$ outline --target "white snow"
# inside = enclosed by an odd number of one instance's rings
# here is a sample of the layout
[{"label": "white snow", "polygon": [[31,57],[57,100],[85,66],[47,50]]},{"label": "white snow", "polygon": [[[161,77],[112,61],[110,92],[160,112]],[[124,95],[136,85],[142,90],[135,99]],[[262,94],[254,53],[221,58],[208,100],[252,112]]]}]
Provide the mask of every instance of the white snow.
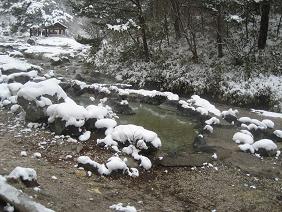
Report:
[{"label": "white snow", "polygon": [[231,115],[236,117],[238,113],[238,110],[237,109],[233,110],[231,107],[228,111],[222,111],[221,116],[222,117],[224,118],[225,117],[228,115]]},{"label": "white snow", "polygon": [[91,136],[91,132],[89,131],[84,132],[81,136],[80,134],[79,138],[80,141],[85,141],[89,140],[90,136]]},{"label": "white snow", "polygon": [[36,98],[41,96],[43,95],[47,95],[54,96],[56,95],[58,99],[63,98],[63,99],[67,99],[67,95],[59,85],[60,81],[56,79],[52,78],[41,82],[35,83],[37,82],[28,82],[25,84],[23,86],[19,91],[17,95],[20,96],[21,96],[27,100],[32,101],[32,100],[36,101]]},{"label": "white snow", "polygon": [[27,152],[25,151],[21,151],[20,155],[23,157],[27,157]]},{"label": "white snow", "polygon": [[3,100],[8,99],[11,95],[10,91],[8,87],[8,84],[4,83],[5,84],[0,84],[0,96],[1,100]]},{"label": "white snow", "polygon": [[74,38],[62,37],[49,37],[45,38],[41,38],[36,42],[40,45],[52,46],[61,47],[68,47],[72,49],[79,50],[83,50],[81,49],[86,48],[86,46],[77,42]]},{"label": "white snow", "polygon": [[7,55],[0,55],[0,70],[2,69],[4,73],[7,71],[14,70],[22,72],[25,72],[31,70],[42,70],[42,68],[38,66],[30,64],[31,63],[26,62],[26,61],[11,57]]},{"label": "white snow", "polygon": [[252,144],[254,141],[253,136],[252,136],[249,134],[243,131],[244,132],[240,131],[242,132],[238,132],[234,134],[232,139],[238,144]]},{"label": "white snow", "polygon": [[262,119],[262,123],[266,125],[267,127],[268,128],[273,129],[275,125],[273,121],[268,119],[264,119],[263,121]]},{"label": "white snow", "polygon": [[34,158],[38,158],[38,159],[42,157],[41,153],[37,152],[36,151],[33,155]]},{"label": "white snow", "polygon": [[190,102],[188,101],[192,102],[195,105],[199,107],[205,108],[207,110],[211,113],[212,113],[217,116],[220,116],[221,115],[221,111],[219,110],[213,105],[208,101],[204,99],[197,95],[193,95],[190,100],[187,101]]},{"label": "white snow", "polygon": [[261,110],[257,110],[251,109],[251,112],[253,112],[263,116],[277,118],[282,118],[282,113],[271,112],[269,111]]},{"label": "white snow", "polygon": [[205,122],[207,125],[211,125],[220,124],[220,120],[218,118],[214,117],[210,118],[210,119],[205,121]]},{"label": "white snow", "polygon": [[252,145],[256,151],[259,149],[264,149],[268,151],[275,150],[277,149],[277,146],[272,140],[268,139],[262,139],[258,141],[257,141]]},{"label": "white snow", "polygon": [[35,180],[37,179],[37,175],[35,170],[31,168],[27,168],[19,167],[19,166],[15,168],[7,177],[7,178],[14,179],[20,179],[30,181]]},{"label": "white snow", "polygon": [[252,123],[252,119],[248,117],[242,117],[237,120],[243,123]]},{"label": "white snow", "polygon": [[206,126],[202,129],[209,131],[211,133],[213,133],[213,127],[210,125],[204,125]]},{"label": "white snow", "polygon": [[129,169],[126,164],[125,161],[121,160],[118,156],[114,156],[108,159],[106,164],[101,164],[96,162],[92,160],[87,156],[80,156],[77,160],[78,163],[83,164],[88,164],[92,166],[93,168],[97,169],[98,173],[102,175],[110,175],[112,172],[120,170],[124,172],[122,173],[126,173]]},{"label": "white snow", "polygon": [[99,129],[102,128],[108,128],[106,129],[110,128],[113,128],[117,126],[117,122],[115,120],[111,119],[99,119],[101,120],[97,120],[95,124],[95,127]]},{"label": "white snow", "polygon": [[255,149],[254,148],[251,144],[247,143],[239,145],[238,146],[242,152],[243,150],[244,152],[249,151],[253,154],[255,153]]},{"label": "white snow", "polygon": [[113,132],[111,133],[113,140],[115,140],[119,142],[124,143],[127,141],[134,142],[139,140],[143,140],[150,143],[156,148],[160,148],[161,146],[161,141],[155,132],[148,130],[144,129],[143,127],[129,124],[130,125],[120,125],[114,128]]},{"label": "white snow", "polygon": [[53,210],[49,209],[38,203],[34,202],[26,195],[21,192],[23,191],[20,191],[13,187],[8,184],[7,183],[6,179],[0,175],[0,196],[4,197],[6,200],[14,205],[14,204],[22,207],[27,211],[31,211],[50,212],[54,212]]},{"label": "white snow", "polygon": [[216,153],[215,152],[212,156],[212,159],[213,157],[216,161],[218,158],[218,157]]},{"label": "white snow", "polygon": [[85,120],[87,117],[87,110],[82,106],[75,104],[77,103],[71,102],[65,102],[63,103],[50,105],[47,109],[47,115],[49,116],[48,121],[50,123],[54,122],[56,118],[60,118],[67,123],[65,125],[66,127],[72,125],[77,127],[81,127],[85,124]]},{"label": "white snow", "polygon": [[276,130],[273,132],[277,137],[282,138],[282,130]]},{"label": "white snow", "polygon": [[132,206],[126,205],[128,206],[123,206],[123,204],[121,203],[117,203],[119,204],[115,204],[109,207],[109,208],[114,210],[118,212],[137,212],[136,208]]},{"label": "white snow", "polygon": [[13,112],[14,113],[18,111],[20,107],[20,105],[16,104],[14,105],[12,105],[10,109],[12,113]]}]

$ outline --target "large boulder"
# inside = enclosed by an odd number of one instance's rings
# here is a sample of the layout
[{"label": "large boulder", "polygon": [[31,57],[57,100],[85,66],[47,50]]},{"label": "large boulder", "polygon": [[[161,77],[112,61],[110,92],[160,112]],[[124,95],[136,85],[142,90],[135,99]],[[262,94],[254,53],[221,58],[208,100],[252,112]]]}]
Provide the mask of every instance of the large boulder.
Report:
[{"label": "large boulder", "polygon": [[34,122],[46,122],[48,118],[46,111],[49,106],[55,103],[63,102],[68,98],[66,94],[63,90],[59,85],[59,81],[55,79],[50,79],[38,83],[34,82],[29,82],[24,85],[19,91],[17,95],[18,103],[23,109],[26,113],[25,117],[27,121]]}]

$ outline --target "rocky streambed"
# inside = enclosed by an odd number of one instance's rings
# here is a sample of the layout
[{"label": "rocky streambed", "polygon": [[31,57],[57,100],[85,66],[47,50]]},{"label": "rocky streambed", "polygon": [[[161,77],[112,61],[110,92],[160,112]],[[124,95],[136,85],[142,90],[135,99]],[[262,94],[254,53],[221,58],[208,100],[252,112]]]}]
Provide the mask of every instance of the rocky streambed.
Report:
[{"label": "rocky streambed", "polygon": [[[19,75],[27,78],[16,78],[6,74],[9,80],[8,84],[34,81],[34,88],[46,79],[54,77],[61,80],[55,96],[43,93],[30,100],[29,96],[17,94],[17,100],[22,109],[22,113],[14,108],[13,113],[8,112],[14,103],[8,98],[1,112],[1,158],[0,175],[6,175],[16,166],[30,166],[37,170],[41,192],[37,192],[18,183],[14,185],[45,205],[57,211],[110,211],[109,206],[118,202],[129,203],[139,209],[146,211],[209,211],[217,209],[218,211],[249,210],[259,211],[268,210],[279,211],[281,207],[281,159],[277,153],[281,147],[281,138],[272,132],[282,128],[281,118],[265,117],[241,108],[230,109],[225,105],[215,105],[197,96],[181,99],[173,93],[132,89],[130,85],[115,83],[115,81],[99,74],[93,80],[93,75],[84,73],[92,70],[76,58],[65,60],[59,64],[29,55],[29,61],[41,67],[40,73],[33,75]],[[97,139],[103,139],[107,127],[96,128],[97,116],[93,120],[77,117],[76,123],[83,119],[89,124],[79,127],[67,127],[63,120],[47,113],[49,101],[59,105],[69,97],[78,105],[84,108],[91,104],[111,107],[103,118],[114,118],[118,125],[136,124],[155,132],[162,142],[162,149],[144,154],[152,161],[152,169],[147,170],[141,169],[139,177],[133,178],[118,172],[106,177],[90,172],[85,165],[83,170],[77,168],[77,158],[86,155],[101,164],[114,154],[107,144],[97,146]],[[258,148],[255,154],[242,152],[233,138],[234,134],[246,130],[252,133],[253,140],[272,139],[277,148],[264,151],[264,148]],[[129,168],[139,168],[139,161],[123,155],[120,158],[126,157],[126,163]],[[86,131],[92,131],[91,136],[84,141],[76,140]],[[27,151],[27,157],[21,157],[21,151]],[[41,154],[40,158],[33,156],[37,151]],[[52,116],[55,121],[50,122]],[[271,127],[272,121],[276,125]],[[239,143],[246,141],[239,139]]]}]

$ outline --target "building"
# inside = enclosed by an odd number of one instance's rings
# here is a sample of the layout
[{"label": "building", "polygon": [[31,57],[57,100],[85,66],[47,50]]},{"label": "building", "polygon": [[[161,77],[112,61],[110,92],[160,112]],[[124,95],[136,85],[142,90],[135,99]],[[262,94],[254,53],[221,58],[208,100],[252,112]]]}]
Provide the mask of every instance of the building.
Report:
[{"label": "building", "polygon": [[51,25],[42,27],[42,28],[35,26],[31,27],[30,30],[30,37],[33,36],[47,36],[45,37],[54,36],[59,36],[57,35],[65,36],[66,34],[67,27],[64,25],[58,22],[55,22],[57,23]]}]

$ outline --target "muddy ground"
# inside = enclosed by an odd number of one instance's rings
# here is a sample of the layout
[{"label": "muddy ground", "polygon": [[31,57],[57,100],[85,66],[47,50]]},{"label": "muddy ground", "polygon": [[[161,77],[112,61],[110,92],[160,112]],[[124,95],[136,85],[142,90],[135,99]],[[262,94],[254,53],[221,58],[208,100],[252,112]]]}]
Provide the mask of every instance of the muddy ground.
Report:
[{"label": "muddy ground", "polygon": [[[22,120],[7,112],[9,110],[1,110],[0,115],[0,175],[6,175],[17,166],[34,168],[37,172],[41,192],[36,192],[31,188],[27,188],[20,183],[13,185],[32,197],[36,201],[56,211],[111,211],[108,207],[119,202],[135,206],[138,211],[210,211],[214,210],[219,211],[282,211],[282,181],[279,177],[281,168],[281,159],[276,160],[272,158],[261,160],[246,153],[238,154],[237,160],[247,160],[251,167],[255,164],[261,164],[275,171],[270,172],[266,169],[258,173],[238,168],[237,164],[224,159],[228,157],[221,157],[219,150],[219,160],[212,162],[214,167],[199,167],[195,169],[190,167],[179,168],[169,167],[164,167],[156,165],[150,171],[142,172],[140,177],[134,178],[118,174],[114,176],[104,177],[95,175],[87,176],[85,171],[75,167],[75,159],[81,155],[88,155],[93,159],[102,162],[111,154],[108,150],[103,150],[96,146],[94,140],[84,143],[67,143],[66,139],[56,138],[47,130],[35,130],[26,133],[20,131],[26,128]],[[32,158],[33,152],[39,152],[43,155],[41,159]],[[28,152],[28,157],[21,157],[20,152],[24,150]],[[72,159],[66,159],[66,155],[73,155]],[[39,145],[39,143],[47,140],[47,144]],[[51,179],[54,175],[58,179]],[[21,132],[21,138],[17,133]],[[14,127],[17,122],[18,126]]]}]

